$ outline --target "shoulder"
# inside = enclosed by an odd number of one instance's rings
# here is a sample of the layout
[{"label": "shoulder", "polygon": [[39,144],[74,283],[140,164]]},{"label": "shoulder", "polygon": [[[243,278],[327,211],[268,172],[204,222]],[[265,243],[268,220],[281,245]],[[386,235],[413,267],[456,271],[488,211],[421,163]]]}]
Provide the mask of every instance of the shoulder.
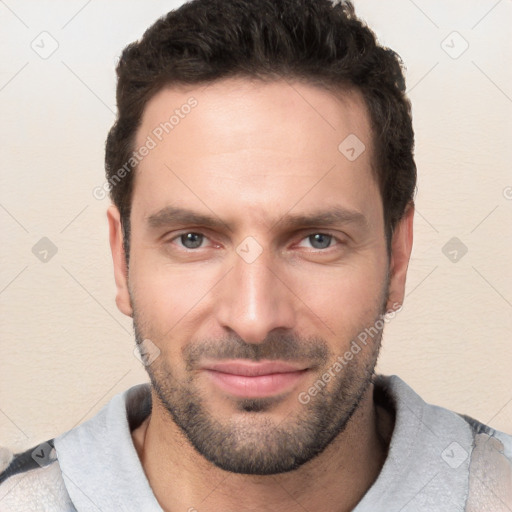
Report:
[{"label": "shoulder", "polygon": [[379,375],[376,379],[376,399],[394,410],[396,415],[395,432],[402,433],[395,441],[408,446],[408,453],[415,453],[425,467],[435,461],[446,471],[442,473],[447,489],[453,490],[455,479],[459,484],[459,492],[465,494],[466,512],[512,512],[512,436],[497,430],[469,416],[441,407],[427,403],[397,376],[385,376]]},{"label": "shoulder", "polygon": [[460,415],[467,421],[471,428],[474,436],[474,445],[470,461],[467,512],[494,512],[512,510],[512,436],[496,430],[466,415]]},{"label": "shoulder", "polygon": [[0,447],[0,509],[4,512],[37,512],[41,511],[58,512],[74,512],[75,510],[67,493],[52,439],[21,453],[15,454],[6,448]]},{"label": "shoulder", "polygon": [[467,415],[459,414],[468,424],[472,431],[476,441],[476,446],[483,441],[481,440],[492,438],[494,439],[493,444],[500,447],[500,449],[503,455],[512,462],[512,435],[499,431]]}]

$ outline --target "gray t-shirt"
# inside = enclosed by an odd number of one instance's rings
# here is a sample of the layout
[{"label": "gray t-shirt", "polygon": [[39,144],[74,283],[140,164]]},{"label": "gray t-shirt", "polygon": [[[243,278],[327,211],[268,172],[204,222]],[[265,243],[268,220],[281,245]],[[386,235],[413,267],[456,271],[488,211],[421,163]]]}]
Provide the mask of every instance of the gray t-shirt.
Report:
[{"label": "gray t-shirt", "polygon": [[[375,381],[375,400],[391,411],[396,420],[386,460],[377,479],[353,511],[358,512],[442,512],[447,511],[484,512],[512,512],[512,436],[494,430],[476,421],[443,408],[427,404],[397,376],[378,376]],[[64,434],[14,457],[4,449],[0,454],[0,511],[93,512],[106,511],[162,512],[152,491],[132,442],[131,431],[139,425],[150,412],[151,398],[149,384],[134,387],[115,397],[92,419]]]}]

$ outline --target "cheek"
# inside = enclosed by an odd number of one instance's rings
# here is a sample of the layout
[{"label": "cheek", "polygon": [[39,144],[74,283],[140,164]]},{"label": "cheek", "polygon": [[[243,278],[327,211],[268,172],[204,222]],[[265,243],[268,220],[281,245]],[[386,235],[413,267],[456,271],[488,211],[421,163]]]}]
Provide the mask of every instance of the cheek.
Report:
[{"label": "cheek", "polygon": [[208,304],[211,290],[222,275],[218,266],[182,265],[173,265],[164,263],[160,260],[149,258],[139,258],[133,262],[130,272],[130,287],[138,316],[146,329],[157,339],[173,337],[179,331],[181,336],[184,330],[189,324],[197,321],[198,317]]},{"label": "cheek", "polygon": [[313,268],[302,276],[294,275],[294,289],[299,291],[298,295],[306,306],[326,324],[331,330],[331,335],[344,337],[373,322],[379,313],[386,294],[386,266],[373,260],[371,264],[363,265],[358,264],[335,267]]}]

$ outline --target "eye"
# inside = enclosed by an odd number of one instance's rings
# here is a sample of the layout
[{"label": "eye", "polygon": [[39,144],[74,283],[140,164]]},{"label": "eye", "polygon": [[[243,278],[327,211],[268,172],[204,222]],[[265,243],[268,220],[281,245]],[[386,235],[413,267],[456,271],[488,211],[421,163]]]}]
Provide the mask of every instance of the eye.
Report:
[{"label": "eye", "polygon": [[325,233],[315,233],[306,237],[302,240],[300,246],[306,239],[314,249],[326,249],[330,247],[332,242],[334,238],[333,236]]},{"label": "eye", "polygon": [[184,248],[189,249],[196,249],[201,247],[204,240],[205,240],[205,236],[203,234],[194,232],[186,232],[179,235],[172,240],[179,240]]}]

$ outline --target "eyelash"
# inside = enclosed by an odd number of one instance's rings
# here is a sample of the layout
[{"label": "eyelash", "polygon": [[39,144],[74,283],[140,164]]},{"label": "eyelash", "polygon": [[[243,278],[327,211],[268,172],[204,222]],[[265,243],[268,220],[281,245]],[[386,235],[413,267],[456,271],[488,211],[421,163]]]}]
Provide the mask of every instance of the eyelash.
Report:
[{"label": "eyelash", "polygon": [[[326,236],[331,237],[330,242],[338,242],[337,246],[344,243],[337,237],[331,233],[327,232],[319,231],[311,231],[304,235],[300,240],[300,242],[314,235],[322,235]],[[197,231],[192,231],[183,231],[179,233],[172,238],[168,240],[168,243],[172,243],[176,240],[180,239],[184,235],[188,234],[192,234],[199,235],[204,237],[204,239],[210,239],[207,235],[201,232]],[[193,249],[184,247],[185,246],[178,246],[182,249],[188,252],[194,252],[205,248],[201,246]],[[330,244],[327,248],[320,249],[310,248],[314,251],[326,252],[330,249],[332,249],[335,245]]]}]

